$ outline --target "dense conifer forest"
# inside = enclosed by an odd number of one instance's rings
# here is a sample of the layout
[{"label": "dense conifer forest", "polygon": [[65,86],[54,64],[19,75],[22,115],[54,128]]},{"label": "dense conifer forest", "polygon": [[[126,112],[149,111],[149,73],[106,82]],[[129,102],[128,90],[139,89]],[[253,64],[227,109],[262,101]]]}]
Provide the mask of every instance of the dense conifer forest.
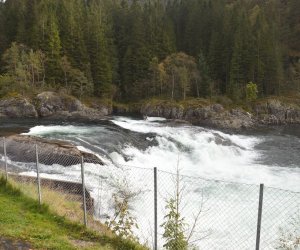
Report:
[{"label": "dense conifer forest", "polygon": [[279,95],[300,90],[300,0],[139,0],[0,0],[0,54],[1,58],[0,97],[15,91],[23,93],[33,88],[46,88],[63,89],[68,93],[78,96],[93,96],[125,101],[136,101],[142,99],[156,97],[178,100],[194,97],[227,96],[236,101],[243,100],[246,95],[246,86],[253,82],[257,87],[258,96],[263,97],[273,95]]}]

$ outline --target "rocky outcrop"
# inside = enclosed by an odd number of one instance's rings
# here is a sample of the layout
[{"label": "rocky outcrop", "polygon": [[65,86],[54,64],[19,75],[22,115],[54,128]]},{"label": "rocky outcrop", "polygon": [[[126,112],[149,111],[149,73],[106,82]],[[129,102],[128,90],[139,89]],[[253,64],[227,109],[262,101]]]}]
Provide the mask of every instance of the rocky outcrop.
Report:
[{"label": "rocky outcrop", "polygon": [[143,115],[164,117],[168,119],[179,119],[188,121],[193,124],[226,129],[228,128],[232,129],[249,128],[254,126],[254,121],[252,115],[240,109],[225,110],[223,106],[219,104],[214,104],[206,106],[198,107],[189,107],[185,108],[181,106],[172,106],[156,105],[146,104],[141,108],[141,112]]},{"label": "rocky outcrop", "polygon": [[278,100],[274,99],[270,99],[263,103],[258,103],[253,107],[253,111],[259,123],[266,125],[274,125],[295,124],[300,124],[300,107],[294,104],[286,103],[284,103]]},{"label": "rocky outcrop", "polygon": [[38,94],[30,103],[26,98],[18,97],[12,98],[8,98],[0,100],[0,118],[45,118],[57,120],[71,120],[96,121],[103,120],[104,117],[112,112],[110,108],[103,105],[98,105],[97,107],[93,108],[88,107],[80,102],[79,100],[74,97],[66,95],[61,95],[57,93],[53,92],[45,92]]},{"label": "rocky outcrop", "polygon": [[100,103],[96,101],[92,101],[90,105],[90,108],[98,111],[105,116],[112,114],[113,110],[112,104],[106,104]]},{"label": "rocky outcrop", "polygon": [[198,105],[200,106],[195,105],[191,107],[185,107],[176,104],[172,105],[158,104],[154,104],[148,103],[142,106],[141,111],[142,114],[148,116],[153,116],[164,117],[168,119],[179,119],[191,122],[192,124],[217,128],[222,129],[231,129],[235,130],[255,128],[259,126],[268,125],[299,124],[300,124],[300,107],[296,105],[284,103],[275,99],[269,99],[268,101],[261,103],[254,104],[251,112],[247,112],[241,108],[229,109],[225,109],[221,104]]},{"label": "rocky outcrop", "polygon": [[231,109],[225,108],[220,104],[211,104],[204,102],[188,104],[184,106],[179,104],[165,101],[160,102],[131,105],[114,104],[114,106],[95,101],[91,101],[88,107],[75,98],[67,95],[59,94],[52,92],[43,92],[35,97],[31,104],[26,98],[8,98],[0,100],[0,118],[46,118],[52,120],[63,120],[67,121],[71,120],[78,121],[100,121],[112,113],[119,114],[142,114],[140,115],[163,117],[169,119],[189,121],[192,124],[217,128],[222,129],[242,129],[255,128],[259,126],[293,124],[300,124],[300,101],[293,99],[288,102],[273,98],[258,102],[252,105],[252,109],[249,113],[240,108]]},{"label": "rocky outcrop", "polygon": [[184,111],[185,111],[183,107],[179,105],[159,104],[154,105],[149,103],[147,103],[141,107],[141,114],[143,115],[157,117],[163,117],[169,119],[184,119],[183,114],[184,116]]},{"label": "rocky outcrop", "polygon": [[8,98],[0,100],[0,118],[34,118],[38,117],[38,114],[34,106],[27,99],[23,98]]},{"label": "rocky outcrop", "polygon": [[79,120],[81,119],[87,121],[91,120],[93,121],[102,120],[104,116],[108,114],[108,110],[106,110],[102,107],[101,109],[97,109],[89,108],[84,105],[77,99],[73,97],[65,95],[59,95],[54,92],[44,92],[36,96],[35,100],[37,111],[40,117],[45,118],[59,119],[68,120]]},{"label": "rocky outcrop", "polygon": [[[69,166],[79,164],[81,160],[81,156],[83,156],[85,162],[90,162],[100,164],[103,162],[97,157],[95,155],[78,150],[76,146],[66,142],[57,140],[49,140],[37,137],[32,136],[18,135],[14,135],[6,138],[6,142],[7,154],[9,158],[13,161],[20,162],[36,162],[36,149],[35,145],[37,145],[38,150],[39,154],[39,162],[43,164],[48,165],[58,164],[64,166]],[[0,145],[0,149],[4,146]]]},{"label": "rocky outcrop", "polygon": [[39,94],[38,94],[36,98],[35,97],[36,107],[38,112],[41,117],[47,117],[55,114],[56,113],[66,111],[71,113],[72,112],[81,111],[85,108],[79,100],[69,96],[63,95],[58,95],[57,93],[53,92],[44,92]]},{"label": "rocky outcrop", "polygon": [[251,128],[255,126],[255,121],[251,114],[241,109],[236,109],[216,111],[213,105],[203,110],[199,110],[195,115],[191,116],[188,114],[186,114],[185,119],[190,120],[194,124],[201,125],[223,129],[247,129]]}]

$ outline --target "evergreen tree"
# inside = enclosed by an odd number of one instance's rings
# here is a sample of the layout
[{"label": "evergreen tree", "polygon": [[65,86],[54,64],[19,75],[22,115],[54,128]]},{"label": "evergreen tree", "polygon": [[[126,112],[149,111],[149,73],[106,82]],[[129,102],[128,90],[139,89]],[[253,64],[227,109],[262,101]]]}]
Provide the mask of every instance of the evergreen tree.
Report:
[{"label": "evergreen tree", "polygon": [[123,78],[124,90],[127,97],[136,99],[140,94],[141,89],[138,85],[139,83],[147,74],[150,62],[150,56],[149,51],[147,47],[146,37],[143,23],[142,14],[142,10],[140,4],[135,0],[130,6],[128,15],[129,15],[127,24],[129,29],[128,32],[127,46],[125,54],[122,63],[123,63],[122,68],[123,69],[121,73]]},{"label": "evergreen tree", "polygon": [[49,81],[55,83],[59,83],[61,75],[61,71],[59,65],[60,60],[61,56],[61,43],[60,39],[58,26],[56,17],[53,15],[50,17],[47,35],[48,48],[47,53],[47,58],[48,58],[46,63],[47,71],[47,77]]},{"label": "evergreen tree", "polygon": [[96,1],[91,1],[89,5],[88,12],[89,19],[88,20],[88,48],[90,59],[91,67],[91,71],[93,79],[94,85],[94,94],[98,96],[111,96],[113,89],[112,83],[113,77],[113,70],[111,57],[113,56],[112,52],[112,48],[109,48],[110,44],[108,35],[110,26],[106,23],[107,21],[107,17],[104,11],[104,6]]},{"label": "evergreen tree", "polygon": [[60,33],[62,48],[62,53],[68,57],[71,63],[74,67],[79,69],[85,73],[86,75],[90,76],[90,70],[89,57],[86,46],[85,39],[85,10],[84,1],[78,0],[61,0],[58,9],[60,10],[58,15],[59,17],[59,21]]},{"label": "evergreen tree", "polygon": [[201,51],[198,57],[198,66],[200,75],[199,76],[200,79],[198,81],[196,77],[196,79],[195,84],[197,97],[200,97],[200,95],[203,97],[211,96],[212,94],[211,86],[212,82],[209,75],[209,70],[208,65],[205,59],[203,53],[202,55]]},{"label": "evergreen tree", "polygon": [[[71,92],[71,70],[81,80],[76,82],[88,82],[89,94],[93,89],[93,94],[100,97],[113,97],[115,92],[115,84],[118,88],[118,97],[124,100],[138,99],[157,95],[178,99],[189,97],[211,96],[212,92],[231,96],[235,100],[242,99],[247,83],[251,81],[257,84],[260,96],[268,96],[298,89],[299,77],[300,31],[299,27],[300,5],[298,0],[273,1],[243,0],[170,0],[140,1],[134,0],[7,0],[0,2],[0,57],[15,42],[26,46],[32,73],[25,79],[35,84],[54,84],[58,87],[67,87]],[[172,55],[180,52],[191,55],[198,64],[198,71],[193,71],[194,75],[190,75],[190,69],[166,63],[166,58],[171,61]],[[42,69],[38,69],[34,66],[40,59]],[[38,61],[35,57],[38,50],[42,56]],[[5,72],[5,66],[2,61],[0,72]],[[18,71],[22,75],[21,66]]]}]

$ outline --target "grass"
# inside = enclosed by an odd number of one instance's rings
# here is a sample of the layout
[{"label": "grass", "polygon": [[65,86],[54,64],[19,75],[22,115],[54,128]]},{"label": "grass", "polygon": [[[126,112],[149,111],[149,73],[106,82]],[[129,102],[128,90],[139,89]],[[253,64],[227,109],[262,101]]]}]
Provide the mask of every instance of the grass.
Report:
[{"label": "grass", "polygon": [[[73,221],[77,222],[82,220],[83,216],[81,205],[82,204],[81,197],[77,195],[73,195],[65,192],[56,190],[53,190],[48,187],[42,185],[42,202],[47,205],[50,210],[51,211],[61,216],[64,216]],[[14,176],[10,176],[10,183],[14,188],[22,190],[22,192],[24,195],[33,199],[37,199],[38,196],[36,184],[30,181],[24,182],[15,181],[13,177]]]},{"label": "grass", "polygon": [[[101,249],[105,250],[112,249],[120,249],[124,250],[131,249],[146,249],[134,242],[121,239],[115,236],[88,230],[83,226],[77,223],[72,222],[54,212],[51,206],[45,205],[39,206],[37,201],[27,196],[18,188],[12,184],[7,182],[1,176],[0,181],[0,236],[15,240],[21,240],[29,243],[33,249]],[[22,191],[28,192],[24,187],[27,185],[22,185]],[[50,195],[47,199],[55,199]],[[57,206],[54,201],[53,207]]]},{"label": "grass", "polygon": [[[50,210],[51,211],[70,220],[74,222],[82,222],[84,217],[83,213],[82,204],[82,196],[68,193],[65,191],[56,189],[54,190],[46,186],[42,185],[42,202],[47,205]],[[28,182],[24,183],[13,180],[13,175],[10,179],[10,184],[14,187],[21,190],[23,194],[33,199],[37,199],[38,196],[36,183]],[[87,219],[89,228],[110,236],[113,236],[110,230],[106,226],[102,224],[98,221],[94,219],[93,215],[93,211],[88,211]]]}]

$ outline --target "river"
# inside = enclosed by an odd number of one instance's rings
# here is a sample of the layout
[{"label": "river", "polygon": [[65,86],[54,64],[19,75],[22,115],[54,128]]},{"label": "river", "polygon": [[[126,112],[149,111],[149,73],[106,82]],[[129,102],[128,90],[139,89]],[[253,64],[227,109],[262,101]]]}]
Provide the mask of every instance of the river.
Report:
[{"label": "river", "polygon": [[[1,134],[7,134],[12,131],[46,138],[70,141],[83,150],[95,153],[105,162],[105,166],[100,170],[91,164],[86,167],[88,173],[87,184],[92,191],[95,199],[99,200],[99,192],[104,192],[101,196],[101,203],[97,203],[102,214],[97,216],[109,213],[110,207],[107,201],[111,198],[112,186],[102,182],[110,177],[121,180],[135,190],[139,190],[142,197],[135,200],[132,207],[142,230],[135,230],[142,241],[150,241],[152,216],[153,212],[153,167],[158,167],[159,203],[159,225],[163,223],[165,212],[165,199],[174,189],[174,176],[168,173],[175,173],[179,167],[185,189],[182,212],[186,219],[187,224],[193,224],[193,215],[199,211],[199,206],[205,205],[201,215],[201,226],[197,232],[202,240],[195,240],[195,245],[205,249],[253,249],[253,243],[255,239],[259,184],[263,183],[266,187],[265,203],[266,211],[262,235],[262,249],[275,249],[280,237],[280,227],[285,227],[284,223],[291,224],[287,221],[296,213],[299,205],[300,179],[300,126],[291,126],[272,128],[240,134],[230,134],[219,131],[166,120],[162,118],[150,118],[146,120],[124,117],[113,117],[108,121],[95,124],[71,123],[55,123],[47,122],[41,123],[18,121],[0,124]],[[57,170],[57,166],[49,167],[44,168],[46,177],[65,179],[80,175],[80,166]],[[163,233],[161,226],[158,232]]]}]

